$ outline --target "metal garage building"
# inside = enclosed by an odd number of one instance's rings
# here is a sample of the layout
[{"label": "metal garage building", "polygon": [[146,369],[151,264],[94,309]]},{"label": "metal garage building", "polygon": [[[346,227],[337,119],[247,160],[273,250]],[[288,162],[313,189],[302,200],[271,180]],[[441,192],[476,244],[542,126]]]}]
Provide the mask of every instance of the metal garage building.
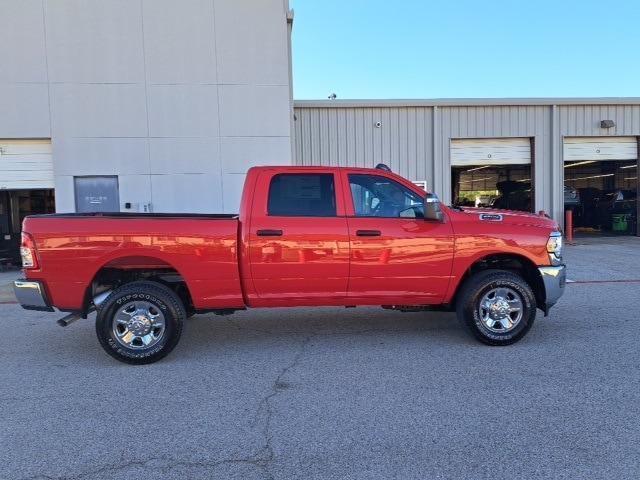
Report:
[{"label": "metal garage building", "polygon": [[[295,163],[303,165],[373,166],[380,162],[387,163],[395,171],[416,182],[425,181],[428,190],[436,193],[447,203],[455,203],[468,184],[476,185],[472,191],[496,191],[497,181],[503,186],[523,184],[520,209],[535,211],[544,210],[562,223],[565,208],[574,208],[572,194],[601,192],[595,202],[602,206],[614,197],[618,209],[624,195],[627,209],[633,204],[633,220],[628,213],[626,233],[636,233],[638,177],[637,173],[638,141],[640,134],[640,98],[613,98],[535,99],[358,100],[295,101]],[[585,221],[591,207],[587,206],[576,214]],[[606,217],[604,229],[610,229],[610,215]],[[503,200],[513,192],[500,192]]]}]

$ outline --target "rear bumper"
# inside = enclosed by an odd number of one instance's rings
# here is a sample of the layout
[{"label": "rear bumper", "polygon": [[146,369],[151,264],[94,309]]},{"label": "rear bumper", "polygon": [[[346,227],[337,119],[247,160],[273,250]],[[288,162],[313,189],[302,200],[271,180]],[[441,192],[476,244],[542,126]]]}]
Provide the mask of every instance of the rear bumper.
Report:
[{"label": "rear bumper", "polygon": [[24,309],[53,312],[54,308],[50,304],[45,291],[43,283],[39,281],[30,281],[21,279],[14,281],[13,285],[15,297]]},{"label": "rear bumper", "polygon": [[566,282],[566,265],[559,265],[557,266],[549,266],[539,267],[539,271],[545,288],[545,301],[543,311],[547,314],[549,309],[554,305],[564,293]]}]

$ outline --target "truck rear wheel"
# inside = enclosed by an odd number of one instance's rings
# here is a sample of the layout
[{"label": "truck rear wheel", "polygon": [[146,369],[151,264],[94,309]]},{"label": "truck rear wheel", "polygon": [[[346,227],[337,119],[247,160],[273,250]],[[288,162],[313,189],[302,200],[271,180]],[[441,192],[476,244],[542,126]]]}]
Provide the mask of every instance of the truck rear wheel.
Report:
[{"label": "truck rear wheel", "polygon": [[458,318],[474,337],[485,344],[497,346],[513,344],[525,336],[534,323],[536,312],[536,301],[532,289],[522,277],[513,272],[502,270],[485,270],[474,275],[467,280],[462,287],[457,302],[456,309]]},{"label": "truck rear wheel", "polygon": [[170,353],[177,344],[181,335],[183,322],[186,317],[185,307],[177,294],[167,287],[159,283],[147,281],[136,281],[117,288],[99,307],[96,319],[96,332],[101,345],[108,354],[120,361],[131,364],[146,364],[155,362]]}]

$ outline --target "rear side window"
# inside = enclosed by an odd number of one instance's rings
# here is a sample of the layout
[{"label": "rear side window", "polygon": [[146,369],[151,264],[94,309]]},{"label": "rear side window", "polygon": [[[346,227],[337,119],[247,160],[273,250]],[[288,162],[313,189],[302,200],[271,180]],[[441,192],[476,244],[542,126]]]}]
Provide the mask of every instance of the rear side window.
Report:
[{"label": "rear side window", "polygon": [[336,216],[336,201],[334,179],[334,174],[278,174],[272,178],[269,189],[268,212],[269,216],[296,216],[327,217]]}]

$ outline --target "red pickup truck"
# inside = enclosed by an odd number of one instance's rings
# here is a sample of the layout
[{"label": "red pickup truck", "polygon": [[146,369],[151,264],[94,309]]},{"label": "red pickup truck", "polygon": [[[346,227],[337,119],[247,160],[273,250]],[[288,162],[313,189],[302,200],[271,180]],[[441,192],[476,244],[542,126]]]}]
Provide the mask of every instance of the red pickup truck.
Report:
[{"label": "red pickup truck", "polygon": [[25,218],[21,251],[25,278],[14,283],[15,295],[25,309],[69,312],[59,323],[64,326],[96,309],[96,332],[102,347],[116,359],[133,364],[151,363],[167,355],[178,343],[185,318],[198,313],[228,314],[245,308],[274,307],[377,305],[396,310],[454,310],[464,325],[478,340],[490,345],[514,344],[530,330],[539,307],[546,315],[564,291],[565,269],[561,256],[562,238],[557,223],[543,215],[485,209],[447,207],[409,181],[384,169],[304,167],[253,167],[247,174],[239,215],[147,214],[106,213],[37,215]]}]

